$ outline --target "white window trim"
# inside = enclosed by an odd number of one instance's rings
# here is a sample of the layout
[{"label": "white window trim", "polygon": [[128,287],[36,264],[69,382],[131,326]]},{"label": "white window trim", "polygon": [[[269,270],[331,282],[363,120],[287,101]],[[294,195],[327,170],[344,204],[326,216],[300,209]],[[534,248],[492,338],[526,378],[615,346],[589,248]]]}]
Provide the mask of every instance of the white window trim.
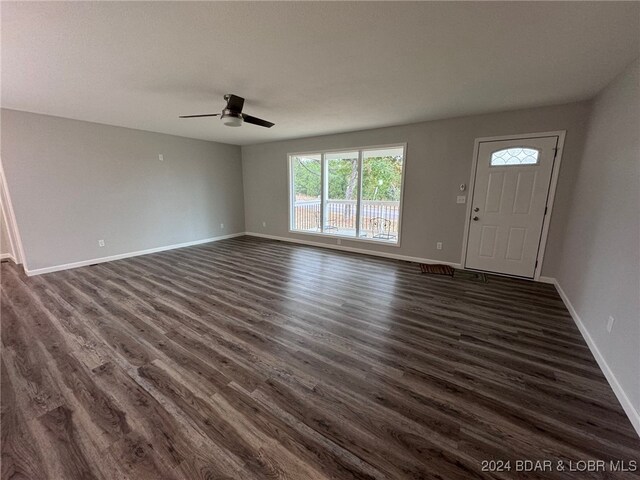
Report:
[{"label": "white window trim", "polygon": [[[326,150],[316,150],[287,153],[286,157],[288,176],[288,230],[289,234],[312,236],[339,240],[343,241],[365,243],[398,248],[401,246],[403,213],[403,204],[407,163],[407,142],[399,143],[353,147],[348,147]],[[330,234],[322,232],[311,232],[292,229],[294,211],[292,207],[294,198],[293,174],[291,156],[316,155],[321,155],[321,186],[322,190],[321,201],[321,225],[324,225],[323,203],[325,195],[324,189],[325,161],[325,155],[330,153],[349,152],[358,151],[358,178],[359,184],[357,204],[356,219],[358,227],[360,220],[360,206],[362,190],[362,151],[396,147],[403,149],[403,163],[401,183],[401,193],[399,203],[398,231],[397,242],[393,243],[387,241],[353,237],[344,235]]]}]

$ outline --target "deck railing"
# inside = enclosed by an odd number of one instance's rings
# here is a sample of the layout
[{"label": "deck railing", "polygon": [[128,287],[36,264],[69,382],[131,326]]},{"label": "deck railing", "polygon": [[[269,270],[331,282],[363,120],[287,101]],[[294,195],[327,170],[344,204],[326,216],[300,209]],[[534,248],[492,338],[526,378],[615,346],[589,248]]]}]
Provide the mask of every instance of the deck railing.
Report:
[{"label": "deck railing", "polygon": [[[293,229],[297,230],[330,233],[351,232],[355,235],[357,214],[357,202],[353,200],[328,200],[326,204],[324,228],[321,228],[321,200],[311,200],[309,201],[296,201],[294,205],[294,216]],[[376,230],[374,219],[383,219],[387,221],[386,226],[391,239],[398,237],[399,201],[386,201],[364,200],[360,203],[362,209],[360,221],[360,237],[372,237],[380,232]]]}]

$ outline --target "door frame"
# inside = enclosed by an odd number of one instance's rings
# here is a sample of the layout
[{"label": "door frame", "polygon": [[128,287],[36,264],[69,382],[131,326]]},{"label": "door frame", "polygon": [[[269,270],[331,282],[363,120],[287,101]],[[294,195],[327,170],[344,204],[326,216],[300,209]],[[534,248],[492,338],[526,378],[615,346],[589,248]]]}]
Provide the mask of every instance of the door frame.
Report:
[{"label": "door frame", "polygon": [[[563,154],[566,134],[566,130],[561,130],[557,131],[541,132],[523,134],[486,137],[480,137],[475,139],[468,193],[468,197],[465,220],[461,259],[461,267],[465,268],[474,191],[480,143],[499,141],[525,139],[558,136],[557,152],[554,161],[553,167],[546,204],[547,212],[544,217],[537,257],[537,265],[535,269],[533,280],[539,281],[541,275],[544,257],[557,186],[561,162]],[[507,274],[495,274],[499,275],[512,276]]]},{"label": "door frame", "polygon": [[8,232],[9,240],[13,256],[12,260],[17,264],[23,264],[26,270],[26,264],[22,240],[18,228],[14,210],[10,195],[1,157],[0,158],[0,207],[5,219]]}]

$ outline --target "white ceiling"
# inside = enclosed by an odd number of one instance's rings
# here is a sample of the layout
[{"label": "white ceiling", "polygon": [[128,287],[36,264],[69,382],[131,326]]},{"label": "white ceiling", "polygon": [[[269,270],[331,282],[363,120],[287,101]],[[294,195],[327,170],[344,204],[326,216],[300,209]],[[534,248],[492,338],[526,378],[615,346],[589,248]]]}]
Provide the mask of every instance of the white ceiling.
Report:
[{"label": "white ceiling", "polygon": [[[425,120],[573,101],[591,97],[640,53],[640,2],[515,2],[511,3],[415,2],[281,2],[144,3],[140,2],[2,2],[2,47],[1,102],[3,107],[209,140],[245,144],[416,122]],[[226,92],[246,97],[245,112],[277,123],[271,130],[246,124],[240,128],[223,127],[216,118],[178,120],[177,115],[219,112]]]}]

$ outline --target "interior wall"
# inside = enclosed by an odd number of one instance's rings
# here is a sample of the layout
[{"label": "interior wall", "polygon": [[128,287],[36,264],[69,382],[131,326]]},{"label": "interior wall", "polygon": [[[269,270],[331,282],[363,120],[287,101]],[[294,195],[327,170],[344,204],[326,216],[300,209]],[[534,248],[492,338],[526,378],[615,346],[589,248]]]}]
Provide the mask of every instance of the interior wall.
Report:
[{"label": "interior wall", "polygon": [[[567,131],[565,146],[543,271],[543,275],[553,275],[567,217],[567,208],[573,183],[582,153],[585,128],[590,106],[587,102],[466,117],[310,138],[260,144],[242,147],[246,231],[250,232],[335,245],[336,239],[288,232],[288,192],[287,153],[399,143],[407,142],[406,170],[401,239],[401,246],[378,245],[341,239],[342,246],[454,263],[460,262],[465,220],[466,204],[456,204],[460,183],[468,184],[470,179],[474,140],[479,137],[563,130]],[[436,242],[443,242],[442,250],[436,250]],[[463,193],[469,199],[469,190]]]},{"label": "interior wall", "polygon": [[[640,152],[640,61],[636,61],[594,99],[581,167],[574,180],[573,196],[569,206],[563,245],[555,276],[588,333],[635,410],[636,422],[640,421]],[[612,332],[608,333],[606,327],[609,315],[615,318]],[[635,426],[640,433],[640,422]]]},{"label": "interior wall", "polygon": [[[215,143],[18,111],[3,109],[1,113],[1,157],[24,250],[26,269],[33,270],[205,239],[244,231],[244,217],[241,152],[238,146]],[[103,248],[97,244],[102,238],[106,242]]]}]

